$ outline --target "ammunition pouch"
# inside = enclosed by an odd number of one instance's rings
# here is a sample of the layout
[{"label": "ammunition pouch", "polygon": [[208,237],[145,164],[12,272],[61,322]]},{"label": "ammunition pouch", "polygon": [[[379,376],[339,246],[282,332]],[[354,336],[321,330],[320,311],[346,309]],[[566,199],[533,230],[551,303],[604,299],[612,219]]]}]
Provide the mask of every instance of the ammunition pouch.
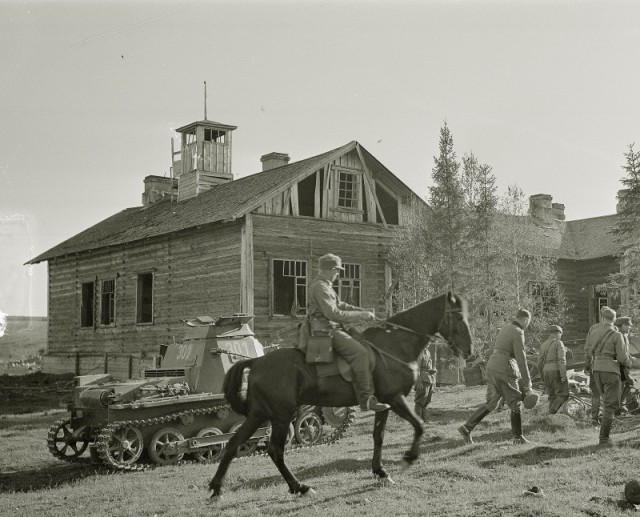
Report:
[{"label": "ammunition pouch", "polygon": [[306,361],[309,363],[331,363],[334,359],[332,331],[330,330],[312,330],[308,339],[308,343],[306,351]]}]

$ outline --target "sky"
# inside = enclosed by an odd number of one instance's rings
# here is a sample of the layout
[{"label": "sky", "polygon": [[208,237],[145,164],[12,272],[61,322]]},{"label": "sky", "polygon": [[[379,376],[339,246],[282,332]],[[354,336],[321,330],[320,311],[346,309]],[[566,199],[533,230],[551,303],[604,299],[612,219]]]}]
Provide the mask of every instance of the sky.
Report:
[{"label": "sky", "polygon": [[140,205],[145,175],[170,175],[172,139],[178,127],[204,118],[204,81],[207,85],[207,119],[238,126],[233,135],[233,174],[237,178],[261,171],[260,156],[270,152],[288,153],[292,163],[356,140],[415,192],[427,199],[442,124],[449,125],[458,158],[469,152],[493,168],[500,193],[515,184],[527,195],[546,193],[565,206],[567,220],[614,214],[626,150],[640,138],[640,1],[459,0],[455,1],[274,1],[40,1],[0,1],[0,310],[11,315],[42,316],[47,314],[47,263],[27,267],[25,262],[96,223],[128,207]]}]

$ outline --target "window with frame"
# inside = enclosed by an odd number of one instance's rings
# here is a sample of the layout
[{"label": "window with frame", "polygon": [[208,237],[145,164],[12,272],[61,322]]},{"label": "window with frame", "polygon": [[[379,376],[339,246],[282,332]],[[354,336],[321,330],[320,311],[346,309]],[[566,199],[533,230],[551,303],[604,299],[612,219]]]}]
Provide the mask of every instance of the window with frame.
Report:
[{"label": "window with frame", "polygon": [[592,296],[590,300],[590,324],[598,323],[601,319],[601,310],[604,306],[608,306],[609,302],[608,295],[606,291],[597,290],[596,286],[592,286]]},{"label": "window with frame", "polygon": [[557,307],[557,298],[558,294],[556,285],[547,285],[542,282],[529,282],[528,286],[529,288],[529,293],[533,299],[533,311],[539,314],[548,313]]},{"label": "window with frame", "polygon": [[344,171],[337,171],[338,175],[338,207],[347,208],[358,208],[358,195],[357,182],[359,178],[357,174]]},{"label": "window with frame", "polygon": [[100,325],[113,325],[115,322],[115,279],[102,280],[101,299],[101,308]]},{"label": "window with frame", "polygon": [[136,323],[153,323],[153,273],[148,273],[142,273],[137,275],[137,293],[136,316]]},{"label": "window with frame", "polygon": [[306,315],[307,299],[307,261],[293,260],[274,259],[272,264],[273,292],[273,300],[272,315],[289,315],[293,316],[302,315]]},{"label": "window with frame", "polygon": [[343,263],[344,271],[341,270],[339,275],[334,282],[334,288],[341,301],[356,306],[361,306],[361,270],[360,265]]},{"label": "window with frame", "polygon": [[81,327],[86,328],[90,328],[94,326],[94,317],[95,295],[95,282],[90,282],[82,283],[81,294]]}]

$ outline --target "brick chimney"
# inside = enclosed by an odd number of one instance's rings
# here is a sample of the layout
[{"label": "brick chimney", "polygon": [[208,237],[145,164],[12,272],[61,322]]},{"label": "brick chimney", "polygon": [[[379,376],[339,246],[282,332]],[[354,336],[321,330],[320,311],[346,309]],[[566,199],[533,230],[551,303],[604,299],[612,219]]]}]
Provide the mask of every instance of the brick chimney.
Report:
[{"label": "brick chimney", "polygon": [[150,175],[144,178],[144,191],[142,195],[142,203],[145,208],[152,204],[172,196],[177,196],[178,180],[173,178]]},{"label": "brick chimney", "polygon": [[619,215],[624,207],[625,199],[628,193],[628,189],[622,189],[617,192],[617,197],[618,201],[616,207],[616,211]]},{"label": "brick chimney", "polygon": [[541,225],[552,225],[553,223],[554,217],[552,205],[552,196],[548,194],[537,194],[529,197],[530,205],[529,211],[534,223]]},{"label": "brick chimney", "polygon": [[288,164],[290,159],[289,155],[285,153],[272,152],[264,155],[259,159],[262,163],[262,171],[270,170],[271,169],[284,166]]},{"label": "brick chimney", "polygon": [[564,221],[565,219],[565,205],[561,203],[552,203],[552,214],[554,219]]}]

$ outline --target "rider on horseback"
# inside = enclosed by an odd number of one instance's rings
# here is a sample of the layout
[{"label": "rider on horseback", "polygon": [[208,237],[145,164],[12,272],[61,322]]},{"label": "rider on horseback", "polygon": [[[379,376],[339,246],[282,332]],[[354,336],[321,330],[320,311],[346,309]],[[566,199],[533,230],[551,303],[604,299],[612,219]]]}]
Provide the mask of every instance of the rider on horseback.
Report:
[{"label": "rider on horseback", "polygon": [[342,323],[369,321],[375,320],[375,315],[371,312],[348,304],[339,300],[338,296],[333,288],[333,283],[343,268],[341,258],[333,254],[327,254],[319,258],[318,264],[319,270],[317,277],[310,286],[307,316],[311,333],[319,331],[331,333],[334,350],[348,361],[353,371],[356,395],[362,410],[383,411],[389,409],[389,405],[378,402],[373,393],[369,359],[366,348],[344,330]]}]

